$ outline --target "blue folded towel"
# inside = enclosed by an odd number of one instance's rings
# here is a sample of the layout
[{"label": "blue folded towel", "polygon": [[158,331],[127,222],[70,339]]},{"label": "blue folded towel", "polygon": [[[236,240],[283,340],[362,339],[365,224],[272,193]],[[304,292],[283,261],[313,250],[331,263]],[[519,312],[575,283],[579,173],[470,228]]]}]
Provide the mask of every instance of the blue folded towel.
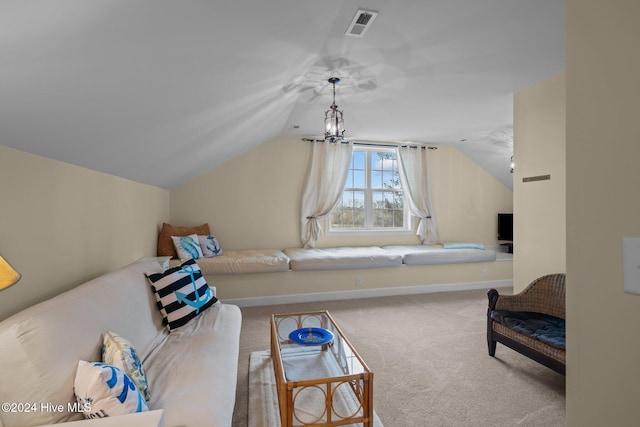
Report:
[{"label": "blue folded towel", "polygon": [[484,245],[483,244],[473,243],[444,243],[443,248],[446,249],[479,249],[483,250],[484,249]]}]

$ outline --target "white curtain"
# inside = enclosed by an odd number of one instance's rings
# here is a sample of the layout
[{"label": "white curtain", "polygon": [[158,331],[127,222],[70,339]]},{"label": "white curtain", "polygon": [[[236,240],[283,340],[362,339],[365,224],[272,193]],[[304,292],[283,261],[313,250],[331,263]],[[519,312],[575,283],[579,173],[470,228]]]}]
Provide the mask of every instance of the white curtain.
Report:
[{"label": "white curtain", "polygon": [[320,221],[329,215],[331,211],[338,203],[342,197],[352,155],[352,143],[346,143],[312,142],[303,191],[301,205],[301,241],[304,248],[314,247],[317,240],[323,232]]},{"label": "white curtain", "polygon": [[408,202],[411,213],[420,219],[419,225],[416,233],[424,245],[439,244],[439,238],[431,204],[431,197],[429,173],[428,165],[429,161],[429,149],[423,148],[400,147],[398,151],[400,175],[405,198]]}]

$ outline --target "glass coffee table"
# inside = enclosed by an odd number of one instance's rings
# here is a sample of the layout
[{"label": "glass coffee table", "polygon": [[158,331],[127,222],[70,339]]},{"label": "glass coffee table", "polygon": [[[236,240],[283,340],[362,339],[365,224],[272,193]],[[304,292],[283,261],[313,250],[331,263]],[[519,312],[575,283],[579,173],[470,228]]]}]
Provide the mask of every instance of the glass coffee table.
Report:
[{"label": "glass coffee table", "polygon": [[373,374],[345,336],[328,311],[276,314],[271,315],[271,354],[274,367],[281,423],[283,427],[300,426],[330,426],[353,425],[373,426]]}]

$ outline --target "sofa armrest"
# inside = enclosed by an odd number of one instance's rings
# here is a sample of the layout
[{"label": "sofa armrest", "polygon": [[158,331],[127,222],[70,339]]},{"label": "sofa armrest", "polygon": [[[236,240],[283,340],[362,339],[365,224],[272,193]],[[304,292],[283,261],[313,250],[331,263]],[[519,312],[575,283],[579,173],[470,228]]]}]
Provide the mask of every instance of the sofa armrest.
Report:
[{"label": "sofa armrest", "polygon": [[164,416],[163,410],[156,410],[117,416],[84,420],[48,425],[51,426],[88,427],[128,427],[132,426],[141,427],[165,427]]},{"label": "sofa armrest", "polygon": [[549,274],[536,279],[521,292],[514,295],[498,295],[498,292],[493,289],[488,292],[490,310],[515,311],[536,312],[550,315],[565,319],[565,274]]}]

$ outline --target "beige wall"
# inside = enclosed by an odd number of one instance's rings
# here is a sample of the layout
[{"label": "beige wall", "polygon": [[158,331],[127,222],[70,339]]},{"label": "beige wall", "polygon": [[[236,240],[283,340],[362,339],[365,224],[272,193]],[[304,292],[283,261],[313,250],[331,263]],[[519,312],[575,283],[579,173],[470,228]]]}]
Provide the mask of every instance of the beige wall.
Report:
[{"label": "beige wall", "polygon": [[637,189],[640,184],[640,86],[638,74],[640,67],[640,3],[636,0],[565,0],[566,33],[567,131],[567,375],[567,422],[570,427],[611,426],[621,427],[638,425],[638,389],[640,382],[640,296],[623,293],[622,258],[622,236],[640,236],[640,197]]},{"label": "beige wall", "polygon": [[[0,294],[0,319],[94,277],[140,258],[155,255],[157,231],[163,221],[186,225],[209,222],[225,249],[299,247],[299,208],[301,188],[310,145],[292,137],[280,137],[251,151],[171,192],[76,166],[0,146],[0,200],[14,209],[3,209],[0,225],[0,253],[24,275],[20,283]],[[454,148],[441,147],[433,153],[433,197],[442,240],[479,242],[489,245],[495,245],[495,213],[512,210],[511,191]],[[323,236],[317,246],[408,244],[419,243],[414,234],[397,236],[349,237]],[[490,280],[492,271],[483,268],[470,275],[478,280]],[[499,279],[510,279],[502,273]]]},{"label": "beige wall", "polygon": [[297,138],[277,138],[254,149],[171,191],[171,222],[176,225],[197,225],[207,221],[223,249],[281,248],[299,245],[299,200],[305,169],[308,144]]},{"label": "beige wall", "polygon": [[[207,221],[224,249],[273,248],[300,247],[300,198],[310,145],[296,137],[279,137],[178,188],[171,191],[171,221],[177,225],[196,225]],[[450,147],[441,147],[432,151],[432,171],[434,207],[442,241],[477,242],[496,245],[496,214],[500,211],[512,211],[512,191],[499,182],[458,150]],[[317,243],[318,247],[357,245],[419,244],[417,237],[413,234],[390,236],[323,236]]]},{"label": "beige wall", "polygon": [[94,277],[127,264],[141,257],[155,255],[158,226],[169,219],[169,191],[19,151],[0,145],[0,197],[2,209],[0,216],[0,252],[23,276],[18,284],[0,293],[0,319]]},{"label": "beige wall", "polygon": [[[514,97],[514,159],[515,163],[513,200],[514,207],[514,292],[518,292],[535,279],[545,274],[566,272],[566,220],[565,109],[565,74],[561,73],[548,79],[530,86],[516,93]],[[522,178],[550,174],[551,180],[522,183]]]}]

